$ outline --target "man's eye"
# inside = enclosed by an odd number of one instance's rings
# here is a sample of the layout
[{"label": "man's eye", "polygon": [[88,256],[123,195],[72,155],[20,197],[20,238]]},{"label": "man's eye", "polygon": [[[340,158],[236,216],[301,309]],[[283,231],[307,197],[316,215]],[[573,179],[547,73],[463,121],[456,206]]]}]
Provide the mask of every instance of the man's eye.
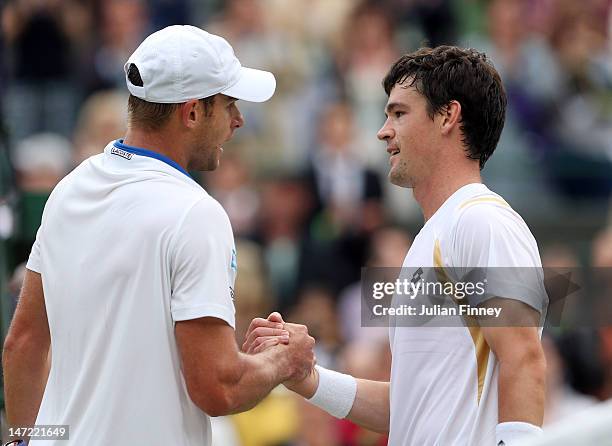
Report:
[{"label": "man's eye", "polygon": [[398,118],[399,118],[405,114],[405,113],[401,111],[398,111],[394,113],[395,117]]}]

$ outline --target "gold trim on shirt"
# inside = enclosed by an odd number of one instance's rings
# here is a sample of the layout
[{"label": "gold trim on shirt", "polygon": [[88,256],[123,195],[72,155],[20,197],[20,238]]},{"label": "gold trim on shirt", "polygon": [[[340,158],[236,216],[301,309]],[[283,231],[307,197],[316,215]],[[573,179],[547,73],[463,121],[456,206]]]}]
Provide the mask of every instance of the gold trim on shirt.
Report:
[{"label": "gold trim on shirt", "polygon": [[[473,342],[476,356],[478,385],[477,402],[479,403],[481,398],[488,364],[490,349],[485,339],[481,329],[476,320],[473,316],[463,315],[462,317],[465,322]],[[436,274],[439,280],[444,283],[452,281],[450,277],[446,271],[443,260],[439,240],[436,239],[434,245],[434,265]],[[452,295],[453,300],[458,304],[458,300]],[[467,203],[475,200],[469,200]]]}]

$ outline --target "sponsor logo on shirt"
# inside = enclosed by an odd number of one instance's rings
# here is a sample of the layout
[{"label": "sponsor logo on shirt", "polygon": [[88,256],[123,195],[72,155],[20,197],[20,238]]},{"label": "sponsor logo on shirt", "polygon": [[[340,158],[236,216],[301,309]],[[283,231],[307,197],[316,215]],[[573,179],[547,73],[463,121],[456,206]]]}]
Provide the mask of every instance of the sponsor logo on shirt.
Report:
[{"label": "sponsor logo on shirt", "polygon": [[237,271],[237,257],[236,250],[234,249],[232,249],[232,254],[230,266],[232,270]]},{"label": "sponsor logo on shirt", "polygon": [[129,160],[132,158],[133,154],[123,150],[116,147],[112,147],[111,152],[111,154],[119,156]]}]

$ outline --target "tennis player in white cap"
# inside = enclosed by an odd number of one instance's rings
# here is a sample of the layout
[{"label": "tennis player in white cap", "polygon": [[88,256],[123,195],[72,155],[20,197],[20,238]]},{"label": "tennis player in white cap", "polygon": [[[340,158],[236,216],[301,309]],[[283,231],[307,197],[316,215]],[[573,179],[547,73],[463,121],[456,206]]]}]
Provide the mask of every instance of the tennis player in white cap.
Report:
[{"label": "tennis player in white cap", "polygon": [[256,356],[240,353],[234,338],[234,282],[237,271],[236,254],[230,221],[221,206],[188,175],[189,170],[214,170],[218,165],[223,145],[244,122],[235,101],[267,101],[276,89],[272,73],[242,67],[227,41],[193,26],[170,26],[147,37],[125,64],[126,81],[130,92],[126,138],[109,143],[102,154],[89,158],[61,181],[48,200],[38,234],[29,259],[21,297],[5,343],[3,357],[8,424],[15,426],[69,425],[69,441],[39,441],[33,436],[30,444],[106,446],[110,444],[194,446],[210,445],[211,434],[209,417],[239,412],[253,407],[279,383],[303,378],[314,365],[313,342],[305,327],[296,325],[270,329],[270,335],[278,336],[278,345]]}]

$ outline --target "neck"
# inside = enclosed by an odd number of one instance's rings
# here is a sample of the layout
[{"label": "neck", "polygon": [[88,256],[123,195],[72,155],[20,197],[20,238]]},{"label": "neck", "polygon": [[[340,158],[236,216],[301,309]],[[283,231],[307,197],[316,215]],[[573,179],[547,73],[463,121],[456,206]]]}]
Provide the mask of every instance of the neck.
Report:
[{"label": "neck", "polygon": [[181,146],[169,135],[158,132],[152,132],[140,129],[132,128],[128,127],[123,143],[128,146],[137,147],[153,151],[170,158],[186,170],[188,169],[186,156],[177,148]]},{"label": "neck", "polygon": [[433,215],[451,195],[465,185],[473,183],[482,183],[479,171],[470,170],[458,175],[456,172],[447,172],[443,175],[438,175],[434,178],[430,178],[420,184],[415,186],[413,190],[415,199],[419,203],[426,221],[430,219]]}]

